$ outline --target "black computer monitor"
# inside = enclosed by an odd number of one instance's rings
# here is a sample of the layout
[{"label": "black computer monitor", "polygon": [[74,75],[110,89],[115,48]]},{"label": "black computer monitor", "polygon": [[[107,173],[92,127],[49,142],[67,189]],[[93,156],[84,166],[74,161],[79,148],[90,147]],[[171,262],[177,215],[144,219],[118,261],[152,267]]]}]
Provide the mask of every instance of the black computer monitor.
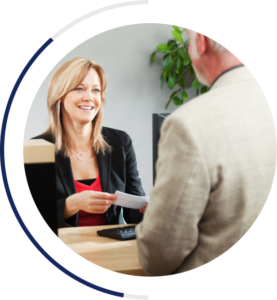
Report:
[{"label": "black computer monitor", "polygon": [[153,184],[154,186],[156,175],[156,170],[155,166],[157,161],[158,155],[158,144],[160,136],[160,131],[162,124],[166,117],[170,115],[170,113],[159,113],[161,114],[156,113],[152,115],[152,133],[153,151]]}]

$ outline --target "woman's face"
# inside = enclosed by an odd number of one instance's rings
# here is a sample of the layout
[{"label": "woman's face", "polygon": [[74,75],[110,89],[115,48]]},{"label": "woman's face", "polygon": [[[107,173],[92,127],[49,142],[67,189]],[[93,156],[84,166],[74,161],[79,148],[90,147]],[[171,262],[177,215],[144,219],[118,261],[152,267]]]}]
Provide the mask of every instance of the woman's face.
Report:
[{"label": "woman's face", "polygon": [[69,121],[76,122],[84,125],[90,122],[94,119],[98,112],[101,105],[101,90],[100,81],[99,77],[97,73],[94,69],[90,69],[90,70],[80,85],[74,90],[65,95],[61,101],[62,105],[62,111],[63,121]]}]

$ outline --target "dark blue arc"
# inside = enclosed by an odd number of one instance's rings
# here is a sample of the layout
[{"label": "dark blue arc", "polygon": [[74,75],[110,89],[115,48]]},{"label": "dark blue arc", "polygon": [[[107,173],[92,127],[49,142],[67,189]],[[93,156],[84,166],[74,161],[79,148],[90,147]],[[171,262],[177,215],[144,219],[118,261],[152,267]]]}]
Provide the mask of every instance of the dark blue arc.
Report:
[{"label": "dark blue arc", "polygon": [[55,266],[63,272],[72,278],[81,283],[89,287],[104,293],[123,298],[124,294],[103,288],[86,281],[70,272],[54,260],[37,242],[31,234],[25,225],[20,216],[15,205],[10,191],[7,179],[5,164],[4,155],[4,149],[5,137],[7,122],[10,110],[14,97],[21,82],[27,72],[36,59],[44,50],[48,46],[54,41],[50,38],[49,40],[44,43],[41,47],[33,56],[23,70],[18,79],[11,93],[4,115],[1,131],[0,150],[2,175],[5,188],[10,204],[15,215],[19,223],[23,230],[30,240],[39,251]]}]

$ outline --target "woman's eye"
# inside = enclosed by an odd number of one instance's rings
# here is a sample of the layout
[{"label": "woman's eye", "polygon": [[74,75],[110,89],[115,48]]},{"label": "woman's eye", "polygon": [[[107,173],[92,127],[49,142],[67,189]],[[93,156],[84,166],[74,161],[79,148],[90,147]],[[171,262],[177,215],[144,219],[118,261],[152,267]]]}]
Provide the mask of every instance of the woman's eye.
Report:
[{"label": "woman's eye", "polygon": [[[85,90],[81,87],[78,87],[74,90],[77,91],[82,91]],[[100,92],[100,89],[93,89],[93,92],[98,93]]]}]

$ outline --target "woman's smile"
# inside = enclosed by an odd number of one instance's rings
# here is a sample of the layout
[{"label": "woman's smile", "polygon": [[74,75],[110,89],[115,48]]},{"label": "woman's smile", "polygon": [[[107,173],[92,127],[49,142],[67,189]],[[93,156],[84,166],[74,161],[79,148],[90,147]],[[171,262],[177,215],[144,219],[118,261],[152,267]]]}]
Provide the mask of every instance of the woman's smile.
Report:
[{"label": "woman's smile", "polygon": [[75,122],[82,124],[87,124],[91,122],[95,118],[98,113],[101,106],[101,85],[99,77],[97,73],[94,69],[90,69],[89,71],[81,83],[74,89],[67,93],[62,102],[63,106],[62,105],[63,115],[64,121],[71,119]]},{"label": "woman's smile", "polygon": [[90,113],[92,110],[93,112],[94,106],[85,106],[81,105],[83,106],[78,106],[78,108],[87,113]]}]

